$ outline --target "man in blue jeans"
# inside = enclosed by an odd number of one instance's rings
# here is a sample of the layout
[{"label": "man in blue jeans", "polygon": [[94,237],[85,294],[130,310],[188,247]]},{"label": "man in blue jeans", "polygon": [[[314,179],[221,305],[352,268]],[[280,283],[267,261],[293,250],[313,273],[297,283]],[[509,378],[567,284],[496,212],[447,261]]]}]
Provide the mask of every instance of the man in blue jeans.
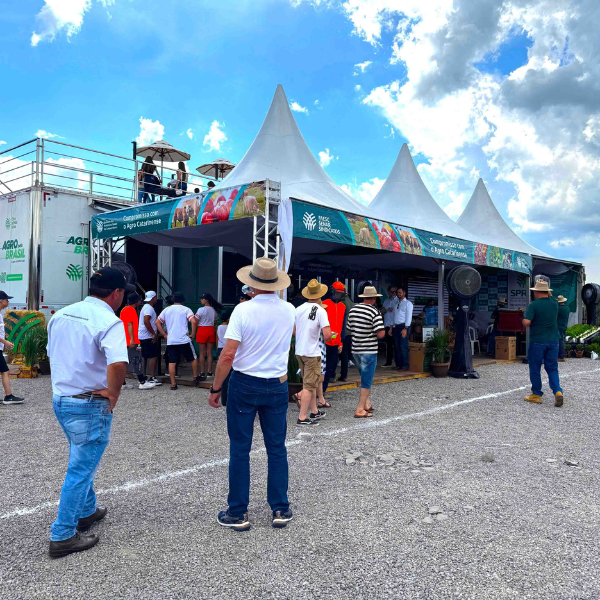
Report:
[{"label": "man in blue jeans", "polygon": [[122,384],[125,379],[128,356],[123,324],[114,312],[122,304],[125,291],[133,291],[134,287],[126,283],[123,275],[117,269],[103,268],[91,276],[89,294],[84,300],[57,311],[48,324],[48,354],[50,358],[54,413],[69,443],[69,462],[60,498],[57,517],[51,528],[50,557],[57,558],[92,548],[100,540],[96,534],[81,534],[106,516],[107,509],[97,505],[93,484],[98,465],[109,442],[113,410],[118,400]]},{"label": "man in blue jeans", "polygon": [[251,300],[240,304],[233,311],[225,335],[226,343],[220,356],[209,396],[209,405],[218,409],[223,385],[232,368],[228,389],[227,410],[227,429],[230,441],[229,484],[228,509],[218,513],[218,524],[239,531],[251,529],[248,514],[250,483],[250,456],[255,418],[258,413],[268,458],[267,500],[272,510],[272,525],[276,528],[284,528],[292,518],[288,497],[288,464],[285,443],[287,428],[287,410],[289,402],[287,378],[288,358],[295,321],[295,308],[274,293],[290,286],[290,278],[285,272],[278,269],[275,260],[263,257],[257,259],[253,265],[240,269],[236,275],[242,283],[251,286],[255,294]]},{"label": "man in blue jeans", "polygon": [[522,324],[530,330],[528,357],[532,393],[524,398],[527,402],[536,403],[542,403],[543,396],[541,374],[542,363],[548,375],[550,387],[555,397],[555,407],[563,407],[563,392],[560,386],[558,367],[559,337],[558,324],[558,302],[551,296],[548,282],[538,279],[535,283],[535,287],[529,288],[534,292],[535,300],[528,307]]}]

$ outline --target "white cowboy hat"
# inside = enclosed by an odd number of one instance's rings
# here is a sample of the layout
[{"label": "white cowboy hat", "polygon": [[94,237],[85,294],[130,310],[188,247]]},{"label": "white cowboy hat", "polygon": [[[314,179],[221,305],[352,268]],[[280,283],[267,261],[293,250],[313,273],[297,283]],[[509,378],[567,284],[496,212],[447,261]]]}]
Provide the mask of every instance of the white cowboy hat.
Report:
[{"label": "white cowboy hat", "polygon": [[530,290],[534,291],[543,292],[549,292],[553,290],[549,287],[548,281],[547,283],[545,280],[537,279],[535,282],[535,287],[530,288]]},{"label": "white cowboy hat", "polygon": [[264,291],[277,291],[285,289],[290,286],[291,280],[285,271],[277,269],[277,263],[272,259],[262,257],[256,259],[253,265],[244,267],[238,270],[236,276],[243,283],[250,286],[254,289]]},{"label": "white cowboy hat", "polygon": [[363,294],[361,294],[357,297],[364,298],[369,298],[382,297],[382,294],[378,294],[376,288],[372,286],[366,286],[363,291]]},{"label": "white cowboy hat", "polygon": [[560,294],[557,298],[557,301],[560,303],[565,303],[569,300]]},{"label": "white cowboy hat", "polygon": [[327,293],[328,289],[326,285],[320,283],[315,279],[311,279],[308,284],[302,291],[303,296],[308,299],[319,299]]}]

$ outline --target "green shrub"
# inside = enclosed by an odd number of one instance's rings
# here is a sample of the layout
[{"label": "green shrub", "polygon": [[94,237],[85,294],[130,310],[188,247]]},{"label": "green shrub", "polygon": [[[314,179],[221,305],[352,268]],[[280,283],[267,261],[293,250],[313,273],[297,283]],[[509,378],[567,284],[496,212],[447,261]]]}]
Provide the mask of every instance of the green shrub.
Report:
[{"label": "green shrub", "polygon": [[570,327],[566,330],[566,336],[577,338],[583,335],[589,331],[596,328],[592,325],[577,324]]},{"label": "green shrub", "polygon": [[577,344],[576,346],[576,350],[579,351],[585,350],[584,349],[584,345],[582,344]]},{"label": "green shrub", "polygon": [[21,350],[23,354],[24,363],[26,367],[34,367],[40,360],[46,356],[47,333],[45,328],[40,326],[41,327],[36,327],[27,333],[21,344]]},{"label": "green shrub", "polygon": [[444,363],[449,361],[451,357],[451,353],[449,347],[451,337],[451,333],[447,330],[441,331],[436,328],[432,337],[426,342],[425,353],[431,360],[433,362],[440,363]]}]

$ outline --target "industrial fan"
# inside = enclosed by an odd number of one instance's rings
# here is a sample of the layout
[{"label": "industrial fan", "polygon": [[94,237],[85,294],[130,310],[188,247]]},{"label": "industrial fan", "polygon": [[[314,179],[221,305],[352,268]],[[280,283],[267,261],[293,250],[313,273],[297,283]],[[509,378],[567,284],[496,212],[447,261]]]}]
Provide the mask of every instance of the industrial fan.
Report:
[{"label": "industrial fan", "polygon": [[592,283],[589,283],[583,286],[581,294],[583,302],[586,306],[587,314],[587,320],[588,324],[596,325],[596,315],[597,307],[600,303],[600,285]]},{"label": "industrial fan", "polygon": [[456,340],[448,375],[457,378],[479,378],[479,374],[473,369],[473,361],[468,326],[469,305],[471,300],[479,291],[481,287],[481,275],[477,270],[469,266],[461,265],[451,270],[447,276],[446,283],[450,293],[458,302],[458,308],[455,323]]}]

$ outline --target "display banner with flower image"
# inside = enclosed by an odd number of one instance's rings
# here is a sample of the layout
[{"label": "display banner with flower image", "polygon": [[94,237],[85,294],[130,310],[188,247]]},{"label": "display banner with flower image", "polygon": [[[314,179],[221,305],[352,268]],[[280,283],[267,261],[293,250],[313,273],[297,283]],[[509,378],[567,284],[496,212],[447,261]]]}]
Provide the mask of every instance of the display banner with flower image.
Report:
[{"label": "display banner with flower image", "polygon": [[92,237],[101,239],[191,227],[263,215],[265,210],[265,199],[266,181],[261,181],[234,187],[223,188],[163,201],[145,204],[92,216]]},{"label": "display banner with flower image", "polygon": [[432,233],[422,230],[404,227],[400,225],[331,209],[302,201],[294,200],[294,237],[305,238],[346,244],[394,252],[445,259],[463,263],[489,266],[526,273],[530,273],[532,268],[532,259],[530,255]]}]

